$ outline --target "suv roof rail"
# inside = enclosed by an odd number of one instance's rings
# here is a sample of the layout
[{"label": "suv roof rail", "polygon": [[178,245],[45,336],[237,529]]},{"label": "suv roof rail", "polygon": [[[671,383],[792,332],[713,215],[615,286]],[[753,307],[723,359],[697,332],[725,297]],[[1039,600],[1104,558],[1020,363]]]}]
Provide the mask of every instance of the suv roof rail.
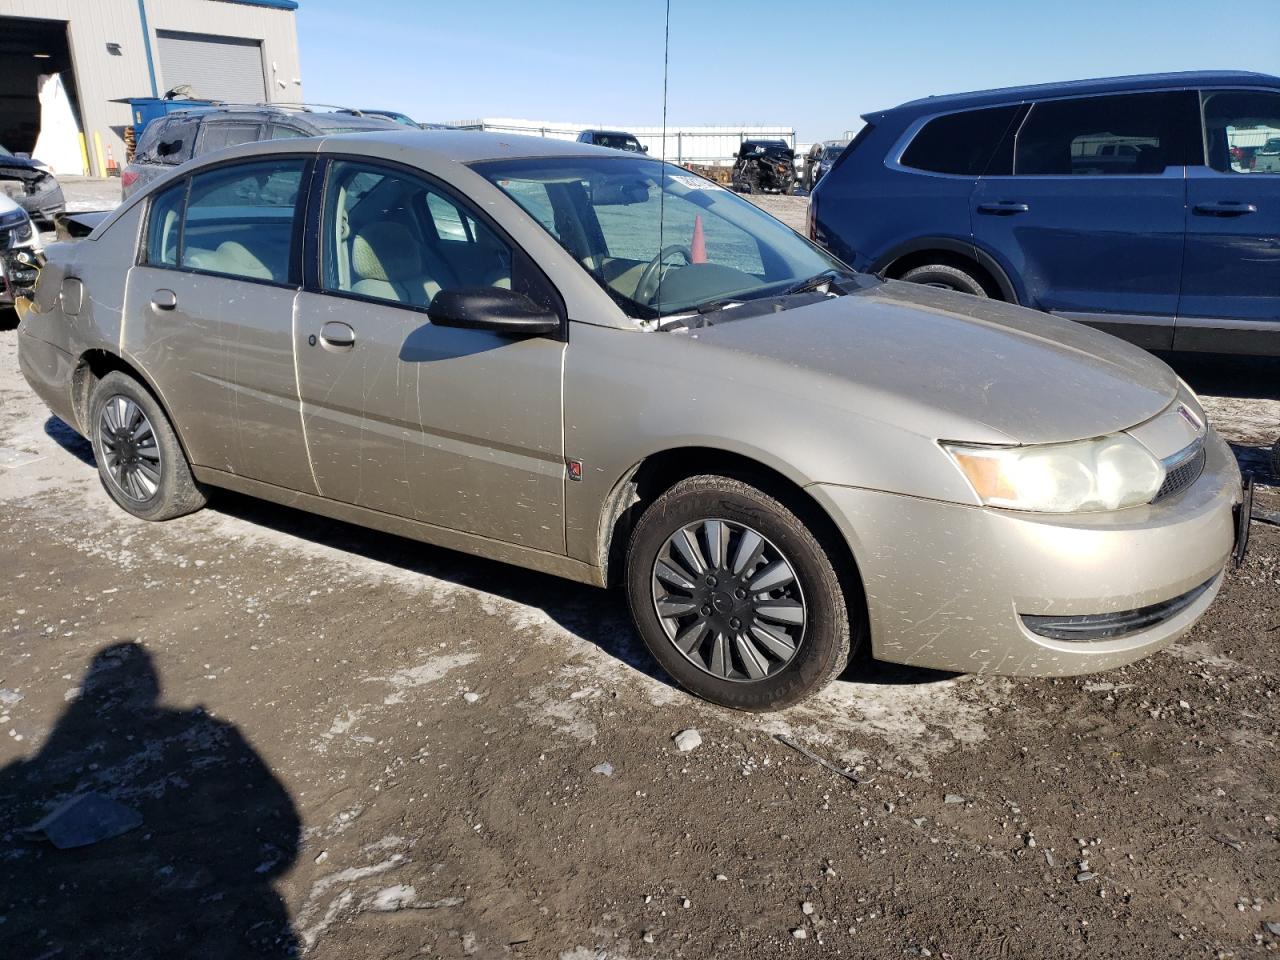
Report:
[{"label": "suv roof rail", "polygon": [[356,116],[365,116],[364,112],[355,108],[330,104],[273,101],[269,102],[245,103],[212,101],[169,111],[169,115],[218,110],[238,111],[271,110],[311,113],[320,112],[331,112],[344,113]]}]

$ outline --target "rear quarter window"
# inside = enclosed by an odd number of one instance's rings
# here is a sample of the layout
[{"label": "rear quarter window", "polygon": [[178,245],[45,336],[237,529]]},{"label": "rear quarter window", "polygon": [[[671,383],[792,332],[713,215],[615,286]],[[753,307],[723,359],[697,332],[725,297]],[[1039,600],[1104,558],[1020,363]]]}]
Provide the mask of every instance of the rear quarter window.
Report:
[{"label": "rear quarter window", "polygon": [[1004,144],[1010,142],[1009,134],[1022,109],[1019,105],[1006,106],[966,111],[940,116],[928,121],[918,132],[901,156],[900,162],[902,166],[929,172],[974,177],[1011,173],[1011,154],[1008,163],[1004,162]]}]

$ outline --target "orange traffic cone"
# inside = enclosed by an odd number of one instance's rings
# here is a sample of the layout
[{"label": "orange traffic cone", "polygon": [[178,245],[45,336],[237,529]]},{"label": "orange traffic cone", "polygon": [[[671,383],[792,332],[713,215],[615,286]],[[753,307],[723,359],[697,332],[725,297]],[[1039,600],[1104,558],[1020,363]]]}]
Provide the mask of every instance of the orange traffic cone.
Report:
[{"label": "orange traffic cone", "polygon": [[114,159],[111,146],[108,144],[107,156],[106,173],[108,177],[115,177],[120,175],[119,167]]},{"label": "orange traffic cone", "polygon": [[695,264],[702,264],[707,262],[707,256],[701,215],[696,215],[690,247],[690,263]]}]

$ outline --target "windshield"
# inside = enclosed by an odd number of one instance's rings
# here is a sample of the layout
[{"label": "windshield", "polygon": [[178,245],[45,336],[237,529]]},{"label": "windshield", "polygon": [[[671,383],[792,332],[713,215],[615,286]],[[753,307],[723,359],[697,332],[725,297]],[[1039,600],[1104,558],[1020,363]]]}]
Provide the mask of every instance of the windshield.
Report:
[{"label": "windshield", "polygon": [[543,157],[476,163],[473,168],[508,194],[567,250],[628,315],[643,320],[730,300],[744,300],[776,294],[825,272],[850,273],[845,266],[754,205],[712,182],[668,163],[641,157]]},{"label": "windshield", "polygon": [[596,133],[593,140],[595,145],[637,153],[641,152],[640,144],[635,138],[628,135],[600,134]]}]

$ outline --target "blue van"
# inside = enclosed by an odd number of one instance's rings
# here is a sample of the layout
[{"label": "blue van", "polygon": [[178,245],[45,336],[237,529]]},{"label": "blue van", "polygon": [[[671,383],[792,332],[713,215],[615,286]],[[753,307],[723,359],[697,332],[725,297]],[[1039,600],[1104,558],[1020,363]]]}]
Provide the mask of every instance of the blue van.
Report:
[{"label": "blue van", "polygon": [[865,116],[866,125],[813,192],[809,214],[811,238],[857,269],[1031,306],[1105,329],[1146,348],[1280,355],[1280,78],[1256,73],[1187,72],[1071,82],[931,97]]}]

